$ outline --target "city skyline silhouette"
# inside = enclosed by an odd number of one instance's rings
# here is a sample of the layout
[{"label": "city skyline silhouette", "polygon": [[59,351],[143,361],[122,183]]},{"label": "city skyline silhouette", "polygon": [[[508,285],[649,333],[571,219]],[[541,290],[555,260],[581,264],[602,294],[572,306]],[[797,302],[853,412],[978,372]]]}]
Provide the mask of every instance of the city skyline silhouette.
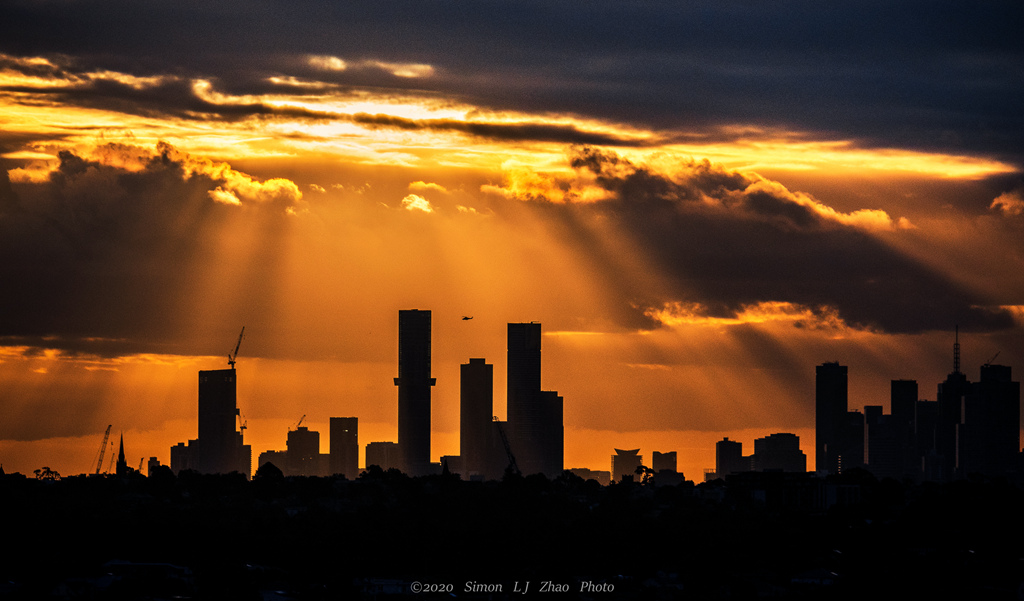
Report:
[{"label": "city skyline silhouette", "polygon": [[1011,597],[1024,588],[1014,534],[1021,526],[1019,381],[1024,370],[1024,83],[1024,6],[1017,0],[882,3],[618,2],[600,0],[379,3],[159,0],[7,1],[0,3],[0,486],[21,546],[0,569],[1,598],[366,598],[416,594],[503,599],[549,585],[562,598]]},{"label": "city skyline silhouette", "polygon": [[[1015,72],[1023,17],[1015,3],[848,7],[802,4],[798,8],[595,4],[450,6],[446,1],[405,10],[311,4],[263,13],[231,0],[220,11],[200,4],[127,6],[86,0],[71,7],[15,1],[0,8],[0,433],[0,462],[26,474],[46,463],[65,474],[87,470],[108,424],[125,431],[130,465],[196,437],[194,372],[223,369],[244,324],[237,398],[253,449],[283,449],[288,429],[307,413],[306,427],[325,434],[331,416],[357,416],[366,441],[397,440],[393,389],[397,310],[422,306],[433,314],[431,461],[459,453],[459,366],[475,356],[495,365],[494,412],[507,415],[506,323],[543,323],[544,390],[564,397],[564,464],[604,469],[612,448],[676,449],[684,473],[714,466],[714,444],[726,436],[749,445],[770,433],[794,433],[805,446],[814,442],[814,366],[837,360],[849,367],[851,406],[888,406],[890,380],[915,379],[925,400],[948,373],[949,331],[959,326],[965,374],[988,362],[1024,366],[1024,124],[1013,102],[1023,90]],[[453,42],[436,44],[439,29]]]},{"label": "city skyline silhouette", "polygon": [[[615,449],[610,470],[564,464],[562,398],[555,392],[540,392],[542,323],[508,323],[509,397],[538,405],[538,409],[518,409],[515,417],[500,422],[493,410],[493,365],[478,357],[461,364],[461,453],[432,460],[428,453],[431,428],[429,395],[413,413],[403,408],[411,396],[400,387],[411,382],[437,384],[430,376],[431,310],[403,310],[399,312],[397,416],[412,415],[395,441],[358,442],[358,417],[330,417],[331,429],[322,446],[320,433],[302,425],[305,415],[287,433],[287,450],[253,451],[243,438],[247,425],[236,400],[237,362],[242,335],[228,359],[230,369],[199,371],[198,438],[172,446],[168,463],[174,474],[189,470],[210,474],[241,472],[247,479],[267,462],[286,475],[325,476],[344,474],[353,479],[364,470],[396,468],[411,476],[453,472],[466,479],[497,479],[511,470],[526,475],[542,473],[553,479],[566,471],[607,484],[625,477],[640,479],[664,454],[658,450],[646,464],[638,452]],[[989,363],[980,366],[981,380],[973,384],[961,370],[961,348],[957,332],[952,349],[953,370],[939,386],[937,401],[919,400],[917,381],[908,379],[892,380],[890,414],[880,405],[851,406],[848,396],[848,367],[831,361],[816,366],[814,456],[819,477],[864,468],[877,477],[910,482],[947,482],[977,476],[1017,478],[1020,471],[1020,383],[1012,380],[1012,367]],[[726,436],[715,444],[715,466],[691,471],[691,481],[706,481],[748,471],[808,472],[807,454],[802,451],[798,434],[774,432],[754,440],[754,455],[742,457],[742,443]],[[112,473],[113,461],[103,470],[103,456],[112,426],[106,428],[95,473]],[[128,473],[122,431],[117,467],[119,477]],[[388,456],[371,455],[370,448],[384,449],[383,444],[393,447]],[[159,457],[150,456],[147,473],[162,466]],[[362,470],[358,462],[360,445],[367,450]],[[678,453],[671,450],[671,472],[675,473]],[[60,478],[60,472],[45,466],[45,474]]]}]

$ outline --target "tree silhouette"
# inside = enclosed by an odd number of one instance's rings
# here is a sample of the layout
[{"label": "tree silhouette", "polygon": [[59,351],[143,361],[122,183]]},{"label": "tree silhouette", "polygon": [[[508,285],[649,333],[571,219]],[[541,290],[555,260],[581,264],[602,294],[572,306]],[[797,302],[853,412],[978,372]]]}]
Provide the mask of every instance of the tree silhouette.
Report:
[{"label": "tree silhouette", "polygon": [[52,470],[47,465],[42,468],[34,470],[34,473],[37,479],[42,480],[60,480],[61,478],[60,474],[56,471]]}]

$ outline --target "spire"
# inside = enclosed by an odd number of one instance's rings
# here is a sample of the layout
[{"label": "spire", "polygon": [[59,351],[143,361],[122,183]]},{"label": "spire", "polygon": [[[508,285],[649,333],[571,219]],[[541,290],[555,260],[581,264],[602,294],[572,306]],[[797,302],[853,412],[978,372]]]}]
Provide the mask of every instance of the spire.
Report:
[{"label": "spire", "polygon": [[960,374],[960,344],[958,340],[958,324],[955,330],[954,357],[954,373]]},{"label": "spire", "polygon": [[125,475],[127,472],[127,467],[125,455],[124,451],[123,438],[123,431],[120,437],[120,446],[117,463],[116,472],[117,475]]}]

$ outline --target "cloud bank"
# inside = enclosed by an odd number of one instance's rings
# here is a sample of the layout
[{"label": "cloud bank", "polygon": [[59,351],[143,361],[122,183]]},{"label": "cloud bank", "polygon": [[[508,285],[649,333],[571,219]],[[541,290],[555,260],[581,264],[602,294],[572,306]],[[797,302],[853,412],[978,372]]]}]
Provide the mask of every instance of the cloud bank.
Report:
[{"label": "cloud bank", "polygon": [[[699,303],[703,317],[735,318],[764,303],[791,303],[831,319],[833,315],[852,327],[895,333],[947,330],[957,323],[963,329],[986,331],[1012,327],[1012,315],[887,244],[884,237],[908,226],[882,211],[867,209],[844,214],[805,194],[790,191],[777,182],[716,167],[705,161],[686,163],[669,173],[633,163],[613,153],[585,147],[575,149],[569,159],[575,175],[561,179],[519,169],[511,171],[503,185],[484,189],[538,204],[568,243],[582,249],[620,291],[621,304],[634,306],[636,320],[623,325],[654,327],[679,304]],[[616,232],[642,251],[651,270],[662,278],[663,287],[638,287],[639,277],[608,242],[607,232]]]}]

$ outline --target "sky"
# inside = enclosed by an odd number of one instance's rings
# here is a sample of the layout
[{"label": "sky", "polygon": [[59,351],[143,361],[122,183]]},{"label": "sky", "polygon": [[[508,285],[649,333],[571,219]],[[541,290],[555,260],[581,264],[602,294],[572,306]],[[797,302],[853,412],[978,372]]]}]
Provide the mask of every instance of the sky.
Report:
[{"label": "sky", "polygon": [[753,439],[777,432],[797,433],[813,470],[814,366],[830,360],[849,365],[850,409],[887,404],[891,379],[916,379],[925,400],[953,367],[954,328],[959,328],[963,370],[971,380],[986,361],[1024,370],[1024,7],[1020,2],[628,2],[384,1],[372,3],[156,0],[7,0],[0,8],[0,461],[7,472],[49,467],[65,475],[93,471],[106,425],[124,436],[129,465],[152,456],[167,464],[170,445],[196,437],[197,370],[223,369],[244,325],[238,360],[238,404],[253,453],[284,448],[287,431],[299,423],[321,431],[325,453],[329,416],[358,416],[360,444],[397,438],[397,314],[401,308],[433,311],[432,459],[459,452],[459,365],[482,356],[495,366],[495,415],[505,418],[506,323],[542,323],[542,386],[564,396],[565,466],[609,470],[613,448],[678,451],[680,471],[696,481],[714,464],[714,442],[727,435],[752,453]]}]

